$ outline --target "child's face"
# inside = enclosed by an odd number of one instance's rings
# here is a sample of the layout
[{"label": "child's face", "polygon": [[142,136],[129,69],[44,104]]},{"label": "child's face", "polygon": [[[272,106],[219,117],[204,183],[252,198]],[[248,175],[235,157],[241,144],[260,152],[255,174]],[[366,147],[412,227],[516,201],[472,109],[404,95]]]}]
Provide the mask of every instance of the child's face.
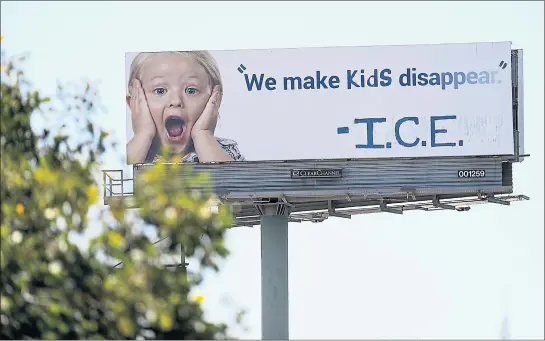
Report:
[{"label": "child's face", "polygon": [[157,134],[163,144],[169,144],[175,153],[180,153],[185,151],[189,143],[192,128],[204,109],[211,95],[211,86],[209,77],[206,71],[198,62],[182,55],[171,53],[161,53],[150,56],[144,63],[141,70],[140,77],[151,114],[157,129]]}]

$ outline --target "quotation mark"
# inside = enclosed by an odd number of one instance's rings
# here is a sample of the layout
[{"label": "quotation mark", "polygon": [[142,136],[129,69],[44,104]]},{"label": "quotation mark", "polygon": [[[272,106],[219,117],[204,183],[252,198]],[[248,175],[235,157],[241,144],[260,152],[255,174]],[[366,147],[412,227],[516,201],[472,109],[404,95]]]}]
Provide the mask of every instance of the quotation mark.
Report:
[{"label": "quotation mark", "polygon": [[499,65],[499,67],[502,67],[500,68],[505,69],[507,67],[507,63],[503,61],[501,61]]},{"label": "quotation mark", "polygon": [[237,70],[241,73],[243,73],[246,68],[243,64],[240,64],[240,65]]}]

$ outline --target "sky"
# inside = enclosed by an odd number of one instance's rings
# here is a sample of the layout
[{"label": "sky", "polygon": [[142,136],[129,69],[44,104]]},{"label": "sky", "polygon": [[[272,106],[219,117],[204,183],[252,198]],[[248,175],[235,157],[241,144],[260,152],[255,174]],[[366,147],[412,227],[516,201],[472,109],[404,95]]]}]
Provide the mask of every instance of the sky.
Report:
[{"label": "sky", "polygon": [[[127,169],[123,160],[125,136],[125,53],[131,51],[206,49],[234,49],[511,41],[514,48],[524,48],[525,88],[525,150],[532,156],[514,167],[515,194],[527,194],[532,200],[505,205],[476,205],[470,212],[411,212],[401,216],[387,213],[357,216],[349,220],[334,217],[320,224],[292,223],[289,228],[290,338],[337,338],[341,339],[374,338],[499,338],[504,317],[508,316],[509,333],[513,339],[544,339],[544,238],[543,151],[544,35],[543,2],[340,2],[287,2],[275,3],[253,2],[18,2],[1,2],[2,49],[9,55],[30,52],[30,58],[24,69],[37,89],[46,94],[54,94],[57,81],[76,81],[83,78],[99,81],[101,97],[109,117],[102,123],[121,143],[117,150],[110,150],[104,168]],[[260,338],[260,232],[258,226],[232,229],[227,235],[227,246],[231,252],[218,274],[208,274],[201,289],[206,298],[203,304],[207,318],[233,324],[235,309],[244,307],[248,312],[244,321],[245,329],[232,327],[236,337],[256,339]]]}]

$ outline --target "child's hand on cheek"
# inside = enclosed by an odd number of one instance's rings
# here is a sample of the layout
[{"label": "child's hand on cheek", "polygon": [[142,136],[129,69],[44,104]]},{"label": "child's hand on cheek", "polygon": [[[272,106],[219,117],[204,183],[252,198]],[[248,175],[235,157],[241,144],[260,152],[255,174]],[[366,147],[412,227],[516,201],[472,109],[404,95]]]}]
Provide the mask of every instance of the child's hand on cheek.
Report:
[{"label": "child's hand on cheek", "polygon": [[145,137],[152,139],[156,134],[156,126],[150,112],[144,92],[140,80],[134,79],[131,85],[130,92],[131,99],[130,99],[133,129],[135,136]]},{"label": "child's hand on cheek", "polygon": [[219,105],[221,101],[222,92],[221,91],[220,86],[215,86],[213,90],[212,94],[209,100],[202,113],[194,125],[192,129],[191,134],[192,138],[194,139],[203,135],[208,135],[213,136],[215,128],[217,123],[219,110]]}]

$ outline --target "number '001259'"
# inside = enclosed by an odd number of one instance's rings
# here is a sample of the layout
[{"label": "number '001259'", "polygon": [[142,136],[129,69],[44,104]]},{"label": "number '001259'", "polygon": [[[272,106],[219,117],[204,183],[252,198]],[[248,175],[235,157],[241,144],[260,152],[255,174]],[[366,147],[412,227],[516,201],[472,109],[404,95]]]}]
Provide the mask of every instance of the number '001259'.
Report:
[{"label": "number '001259'", "polygon": [[481,170],[459,170],[458,173],[458,177],[461,178],[480,178],[485,177],[485,170],[483,169]]}]

